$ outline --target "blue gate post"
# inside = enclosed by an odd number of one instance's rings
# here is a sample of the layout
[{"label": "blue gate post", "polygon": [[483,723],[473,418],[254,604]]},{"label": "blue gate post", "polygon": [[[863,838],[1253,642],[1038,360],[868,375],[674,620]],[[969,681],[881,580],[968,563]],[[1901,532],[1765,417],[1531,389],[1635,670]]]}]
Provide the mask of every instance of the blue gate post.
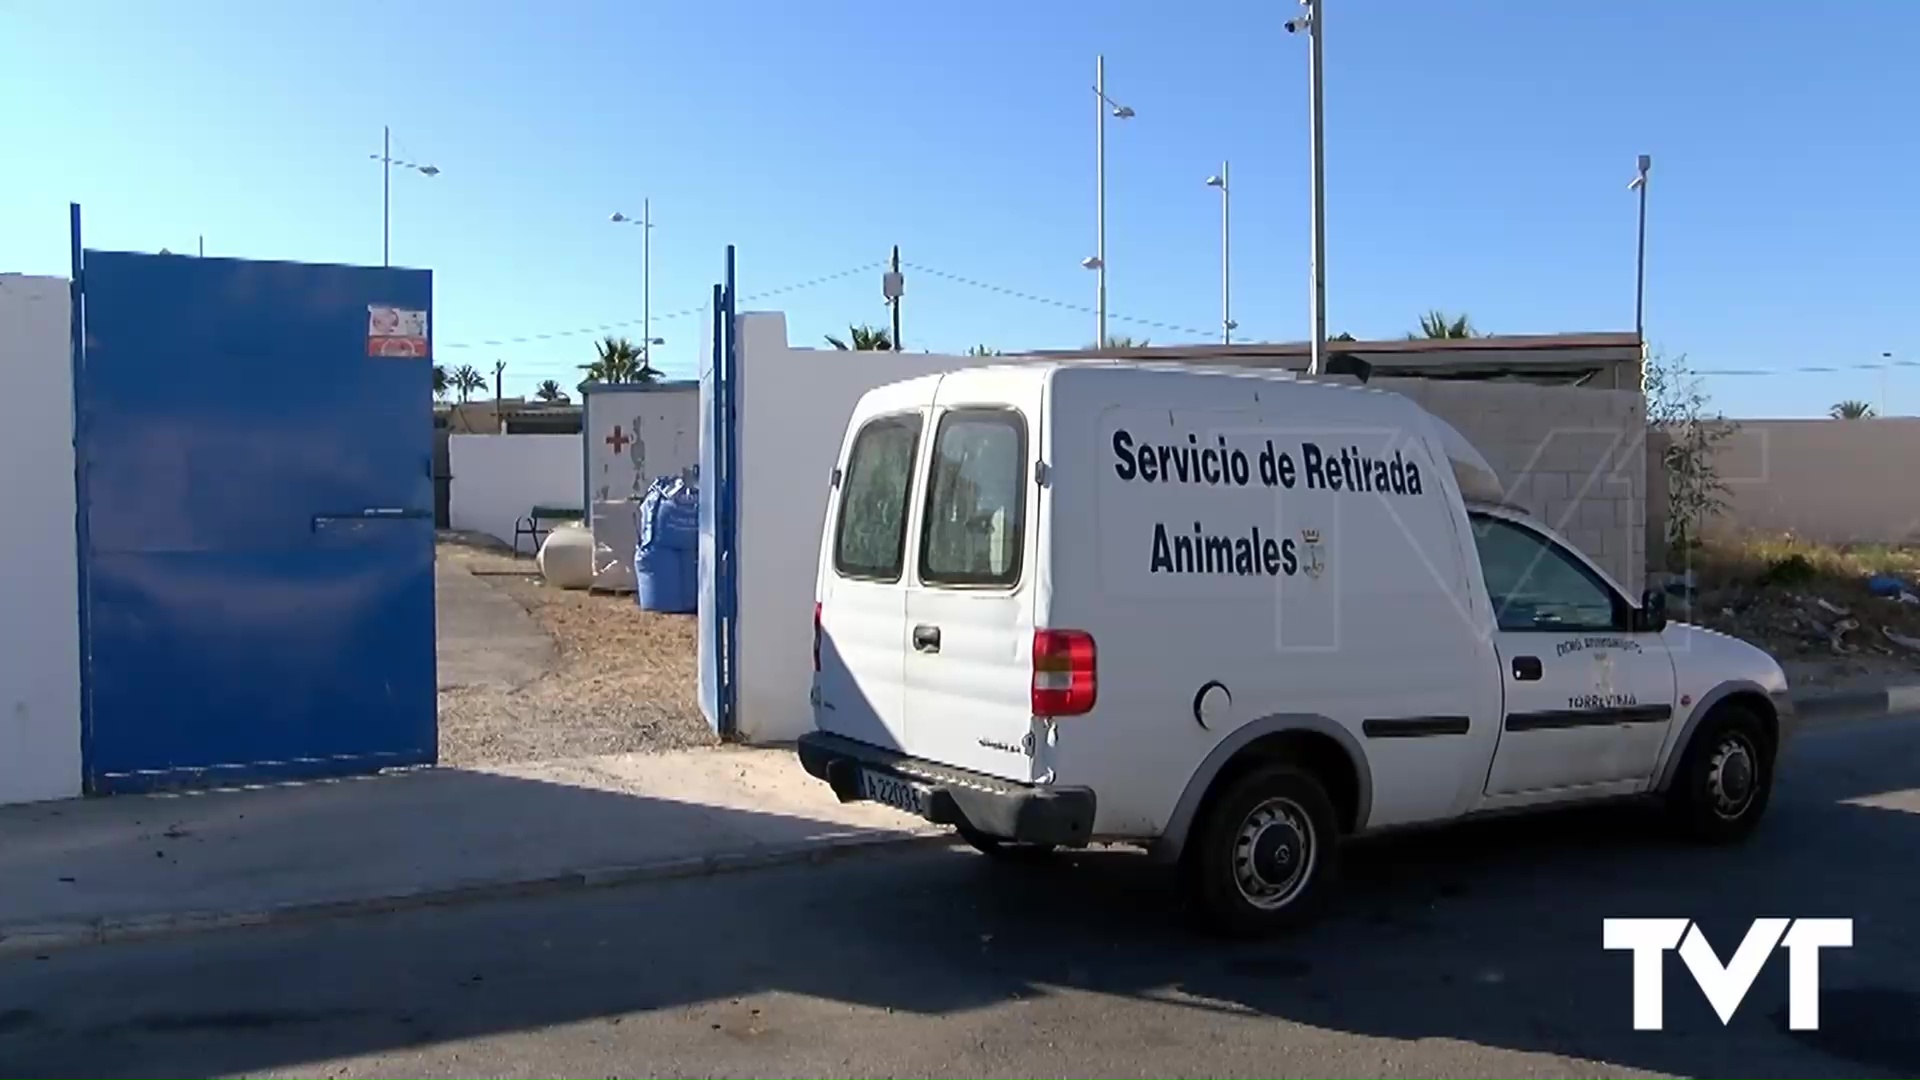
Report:
[{"label": "blue gate post", "polygon": [[[85,356],[82,215],[80,203],[70,203],[71,278],[70,283],[70,320],[71,408],[75,451],[74,470],[76,524],[77,632],[80,645],[79,670],[81,748],[83,763],[92,760],[93,723],[92,725],[89,572],[90,563],[89,502],[86,413],[82,396]],[[94,795],[92,774],[82,766],[83,792]]]},{"label": "blue gate post", "polygon": [[726,247],[724,319],[726,424],[725,428],[726,466],[719,504],[724,510],[725,591],[724,618],[726,678],[723,684],[722,709],[723,731],[730,736],[737,731],[738,664],[738,451],[739,395],[742,378],[739,361],[737,294],[735,247]]},{"label": "blue gate post", "polygon": [[703,438],[703,457],[710,457],[710,468],[703,467],[700,479],[704,513],[710,507],[712,536],[710,574],[712,592],[708,606],[702,609],[707,656],[700,669],[702,704],[705,710],[709,676],[713,690],[710,720],[717,735],[727,739],[737,732],[738,573],[737,554],[738,514],[738,435],[739,349],[736,331],[735,248],[727,246],[724,283],[713,285],[711,379],[702,382],[711,388],[704,405],[708,410],[704,426],[712,439]]}]

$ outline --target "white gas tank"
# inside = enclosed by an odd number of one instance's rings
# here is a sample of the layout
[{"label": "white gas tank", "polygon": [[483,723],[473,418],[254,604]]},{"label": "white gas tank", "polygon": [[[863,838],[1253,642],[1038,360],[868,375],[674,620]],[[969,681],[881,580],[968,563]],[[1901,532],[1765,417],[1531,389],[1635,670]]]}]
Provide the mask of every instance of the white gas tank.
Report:
[{"label": "white gas tank", "polygon": [[586,589],[594,584],[594,540],[592,532],[582,525],[574,523],[556,528],[547,536],[540,549],[537,559],[542,575],[547,583],[569,589]]}]

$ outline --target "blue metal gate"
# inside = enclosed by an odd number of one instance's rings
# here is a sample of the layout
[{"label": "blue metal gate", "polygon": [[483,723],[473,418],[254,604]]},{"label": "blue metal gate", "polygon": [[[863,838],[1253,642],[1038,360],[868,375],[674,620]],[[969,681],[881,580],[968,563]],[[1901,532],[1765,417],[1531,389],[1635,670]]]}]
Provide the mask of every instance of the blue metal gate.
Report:
[{"label": "blue metal gate", "polygon": [[735,658],[738,650],[736,545],[739,363],[738,359],[735,248],[727,246],[723,283],[713,286],[711,353],[702,369],[701,520],[702,537],[699,612],[701,706],[714,732],[727,739],[737,731]]},{"label": "blue metal gate", "polygon": [[93,794],[357,773],[435,761],[437,744],[433,570],[430,272],[81,251],[75,212],[76,394],[83,648],[83,755],[87,790]]}]

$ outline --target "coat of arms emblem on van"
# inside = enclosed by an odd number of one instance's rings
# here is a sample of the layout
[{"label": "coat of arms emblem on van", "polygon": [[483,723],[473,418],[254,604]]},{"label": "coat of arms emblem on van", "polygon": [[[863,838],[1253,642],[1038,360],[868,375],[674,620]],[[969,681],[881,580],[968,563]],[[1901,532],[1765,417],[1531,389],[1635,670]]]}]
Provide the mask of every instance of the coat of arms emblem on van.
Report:
[{"label": "coat of arms emblem on van", "polygon": [[1305,560],[1301,570],[1310,577],[1318,578],[1325,569],[1323,545],[1320,530],[1312,528],[1302,528],[1301,534],[1305,555]]}]

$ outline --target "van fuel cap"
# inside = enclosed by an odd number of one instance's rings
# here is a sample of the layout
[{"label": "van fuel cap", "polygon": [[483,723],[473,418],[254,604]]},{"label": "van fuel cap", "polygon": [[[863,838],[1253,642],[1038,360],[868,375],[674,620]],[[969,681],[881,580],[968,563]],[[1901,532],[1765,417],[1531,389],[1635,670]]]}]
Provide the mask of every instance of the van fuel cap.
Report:
[{"label": "van fuel cap", "polygon": [[1230,693],[1223,683],[1213,680],[1204,684],[1195,695],[1193,706],[1194,719],[1204,729],[1212,729],[1215,725],[1228,720],[1231,714],[1232,702]]}]

